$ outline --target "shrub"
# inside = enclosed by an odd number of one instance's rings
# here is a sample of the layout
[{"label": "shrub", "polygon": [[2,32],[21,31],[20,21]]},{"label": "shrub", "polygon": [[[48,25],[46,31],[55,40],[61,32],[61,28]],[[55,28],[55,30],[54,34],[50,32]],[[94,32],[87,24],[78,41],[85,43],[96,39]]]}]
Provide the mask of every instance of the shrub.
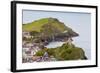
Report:
[{"label": "shrub", "polygon": [[36,53],[36,56],[43,56],[45,52],[46,51],[41,51],[43,50],[39,51]]}]

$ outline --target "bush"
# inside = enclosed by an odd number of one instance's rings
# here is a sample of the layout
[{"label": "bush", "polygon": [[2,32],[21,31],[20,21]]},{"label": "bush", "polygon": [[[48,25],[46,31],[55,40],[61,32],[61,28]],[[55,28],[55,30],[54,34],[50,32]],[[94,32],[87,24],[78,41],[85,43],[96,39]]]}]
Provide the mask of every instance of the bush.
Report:
[{"label": "bush", "polygon": [[53,48],[51,48],[47,50],[47,53],[51,56],[55,55],[53,54],[55,53]]},{"label": "bush", "polygon": [[43,50],[39,51],[36,53],[36,56],[43,56],[45,52],[46,51],[41,51]]}]

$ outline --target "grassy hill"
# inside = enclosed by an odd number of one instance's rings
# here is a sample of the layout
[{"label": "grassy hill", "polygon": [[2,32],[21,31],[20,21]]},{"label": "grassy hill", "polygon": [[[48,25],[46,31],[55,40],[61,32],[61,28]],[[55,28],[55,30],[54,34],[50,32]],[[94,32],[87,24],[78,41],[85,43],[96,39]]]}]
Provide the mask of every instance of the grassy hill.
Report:
[{"label": "grassy hill", "polygon": [[41,50],[36,53],[37,56],[43,56],[45,52],[47,52],[49,56],[53,56],[55,58],[59,61],[70,60],[86,60],[87,58],[85,55],[85,53],[83,49],[79,47],[77,47],[73,44],[69,45],[70,44],[63,44],[62,46],[54,48],[46,48],[45,46],[45,48]]},{"label": "grassy hill", "polygon": [[[24,24],[22,26],[22,31],[29,32],[32,37],[33,35],[33,39],[31,40],[36,40],[36,42],[39,41],[37,42],[41,41],[45,41],[43,42],[48,41],[49,42],[53,40],[54,41],[55,40],[56,41],[60,40],[64,40],[64,38],[70,37],[74,37],[78,36],[78,33],[74,32],[72,29],[67,26],[64,26],[66,25],[58,20],[59,19],[53,18],[41,18],[43,19],[36,20],[30,23]],[[24,35],[23,37],[25,37]]]},{"label": "grassy hill", "polygon": [[64,25],[64,23],[60,22],[58,19],[54,18],[41,18],[43,19],[36,20],[30,23],[25,24],[24,23],[22,27],[23,31],[30,31],[28,32],[32,31],[36,31],[40,32],[42,26],[46,24],[50,24],[54,27],[58,29],[62,32],[66,30],[69,31],[69,30],[72,31],[72,29]]}]

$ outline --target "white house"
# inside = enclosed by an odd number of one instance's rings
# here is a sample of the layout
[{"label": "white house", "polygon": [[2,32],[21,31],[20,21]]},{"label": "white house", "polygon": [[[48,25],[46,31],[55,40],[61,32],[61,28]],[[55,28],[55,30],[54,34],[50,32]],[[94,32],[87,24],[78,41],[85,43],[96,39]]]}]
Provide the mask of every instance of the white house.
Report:
[{"label": "white house", "polygon": [[23,37],[30,38],[31,38],[31,36],[29,32],[23,31],[22,33]]}]

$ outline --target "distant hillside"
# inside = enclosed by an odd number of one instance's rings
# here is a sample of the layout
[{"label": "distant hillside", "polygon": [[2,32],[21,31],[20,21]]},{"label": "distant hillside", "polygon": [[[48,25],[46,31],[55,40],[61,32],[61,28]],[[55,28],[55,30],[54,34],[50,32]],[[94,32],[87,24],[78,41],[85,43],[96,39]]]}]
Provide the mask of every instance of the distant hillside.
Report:
[{"label": "distant hillside", "polygon": [[63,31],[67,30],[68,31],[72,31],[72,29],[64,25],[64,23],[60,22],[58,19],[54,18],[44,18],[37,20],[30,23],[24,24],[23,23],[22,29],[23,27],[23,31],[36,31],[40,32],[42,26],[46,24],[50,24],[54,27],[58,29],[63,32]]},{"label": "distant hillside", "polygon": [[36,39],[39,38],[43,40],[45,40],[49,39],[49,41],[52,40],[50,41],[54,40],[63,39],[67,37],[73,37],[78,36],[78,33],[74,32],[72,29],[67,26],[64,26],[66,25],[58,20],[59,19],[53,18],[41,18],[43,19],[36,20],[30,23],[24,24],[23,24],[22,28],[24,29],[21,29],[25,32],[31,32],[29,33],[33,36],[36,36]]}]

